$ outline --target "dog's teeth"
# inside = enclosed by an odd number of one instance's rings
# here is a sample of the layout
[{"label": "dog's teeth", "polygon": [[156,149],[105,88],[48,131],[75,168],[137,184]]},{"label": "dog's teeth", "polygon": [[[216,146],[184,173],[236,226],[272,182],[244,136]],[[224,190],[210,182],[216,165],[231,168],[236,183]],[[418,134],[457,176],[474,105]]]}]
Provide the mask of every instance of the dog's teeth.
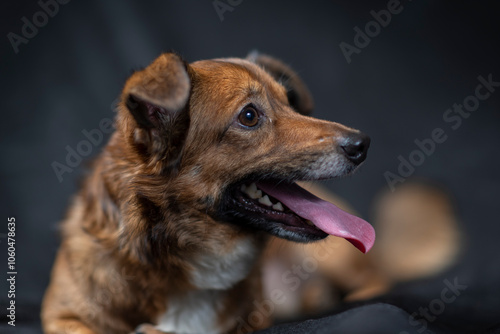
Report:
[{"label": "dog's teeth", "polygon": [[247,194],[253,199],[260,199],[262,196],[262,192],[261,190],[257,190],[257,191]]},{"label": "dog's teeth", "polygon": [[265,195],[259,199],[259,203],[263,204],[267,206],[272,206],[272,203],[267,195]]},{"label": "dog's teeth", "polygon": [[254,183],[252,183],[248,186],[242,185],[241,190],[246,193],[249,197],[253,199],[257,199],[261,198],[263,194],[261,190],[257,188],[256,184]]},{"label": "dog's teeth", "polygon": [[257,187],[255,183],[251,183],[247,188],[247,190],[249,193],[253,193],[257,191]]},{"label": "dog's teeth", "polygon": [[246,191],[245,189],[246,194],[250,196],[253,199],[257,198],[256,196],[257,188],[255,183],[253,183],[248,186],[246,186]]},{"label": "dog's teeth", "polygon": [[275,204],[271,207],[275,210],[280,211],[284,211],[284,210],[283,206],[281,202],[279,202]]}]

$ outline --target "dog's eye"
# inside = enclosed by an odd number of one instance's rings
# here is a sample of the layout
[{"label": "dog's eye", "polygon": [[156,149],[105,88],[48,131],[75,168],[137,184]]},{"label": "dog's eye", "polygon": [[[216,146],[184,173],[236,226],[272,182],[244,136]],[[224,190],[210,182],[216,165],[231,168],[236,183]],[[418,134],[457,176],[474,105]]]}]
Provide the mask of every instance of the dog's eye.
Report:
[{"label": "dog's eye", "polygon": [[238,117],[238,119],[239,123],[245,126],[249,127],[253,127],[257,125],[259,121],[259,115],[257,111],[253,107],[249,106],[246,106],[240,113]]}]

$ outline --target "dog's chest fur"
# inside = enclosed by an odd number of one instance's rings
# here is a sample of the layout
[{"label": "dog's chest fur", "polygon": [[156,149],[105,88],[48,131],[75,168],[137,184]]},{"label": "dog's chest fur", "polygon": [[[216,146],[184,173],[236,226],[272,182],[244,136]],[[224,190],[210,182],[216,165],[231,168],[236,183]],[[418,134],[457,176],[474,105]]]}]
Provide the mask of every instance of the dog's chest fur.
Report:
[{"label": "dog's chest fur", "polygon": [[159,317],[157,328],[163,331],[172,331],[176,333],[202,333],[206,334],[223,332],[233,325],[232,323],[224,324],[219,323],[220,315],[224,308],[224,301],[227,297],[227,290],[248,276],[259,254],[258,247],[250,237],[235,241],[233,245],[225,248],[223,253],[218,250],[201,254],[190,263],[192,269],[190,277],[191,284],[197,288],[185,294],[171,298],[167,302],[167,311]]}]

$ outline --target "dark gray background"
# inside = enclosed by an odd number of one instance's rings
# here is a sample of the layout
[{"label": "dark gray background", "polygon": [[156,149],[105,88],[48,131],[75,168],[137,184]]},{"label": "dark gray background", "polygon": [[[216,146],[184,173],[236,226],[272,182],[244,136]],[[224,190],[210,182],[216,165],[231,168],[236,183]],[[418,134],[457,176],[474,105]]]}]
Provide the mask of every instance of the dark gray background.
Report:
[{"label": "dark gray background", "polygon": [[[328,182],[329,187],[352,203],[356,210],[368,217],[372,199],[380,189],[387,188],[383,172],[397,172],[399,154],[407,157],[416,147],[413,140],[428,138],[432,130],[438,127],[445,129],[448,139],[416,169],[415,176],[429,177],[448,187],[454,195],[467,240],[462,262],[446,275],[468,285],[467,291],[437,319],[435,323],[456,324],[463,330],[485,330],[500,322],[499,207],[500,88],[454,131],[442,119],[444,111],[474,92],[478,76],[492,74],[495,81],[500,81],[498,5],[493,1],[402,1],[403,10],[348,64],[339,47],[340,42],[353,43],[355,25],[362,28],[372,18],[369,11],[387,9],[387,1],[244,1],[220,20],[211,1],[175,1],[87,0],[61,5],[57,14],[15,54],[7,38],[8,32],[21,33],[23,15],[30,20],[40,8],[36,1],[13,1],[3,4],[1,16],[1,99],[2,103],[0,185],[0,233],[6,233],[7,217],[17,217],[17,277],[18,331],[23,332],[23,320],[37,319],[38,307],[49,278],[49,272],[58,244],[57,223],[63,216],[85,164],[59,182],[51,166],[52,161],[64,162],[67,144],[73,148],[84,138],[81,130],[98,128],[101,119],[114,117],[112,106],[131,70],[147,65],[163,51],[176,50],[189,61],[216,57],[243,56],[254,49],[276,56],[296,69],[311,89],[316,101],[315,116],[361,129],[373,138],[367,162],[357,174],[347,179]],[[389,296],[387,300],[412,312],[437,297],[444,286],[441,277],[405,287]],[[0,238],[0,270],[6,273],[6,240]],[[7,288],[1,278],[0,303],[3,315]]]}]

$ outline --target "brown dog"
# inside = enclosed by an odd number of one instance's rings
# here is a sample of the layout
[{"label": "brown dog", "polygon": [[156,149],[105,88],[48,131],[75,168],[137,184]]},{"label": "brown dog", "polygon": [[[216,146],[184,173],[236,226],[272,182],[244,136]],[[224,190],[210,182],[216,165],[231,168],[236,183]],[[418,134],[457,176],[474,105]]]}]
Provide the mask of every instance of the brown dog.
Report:
[{"label": "brown dog", "polygon": [[241,333],[266,326],[265,321],[253,321],[248,318],[260,297],[260,255],[269,234],[301,243],[319,240],[331,234],[347,239],[362,251],[367,251],[374,243],[374,232],[369,224],[319,199],[296,185],[294,181],[332,178],[350,174],[365,160],[370,138],[357,131],[339,124],[307,117],[312,108],[312,98],[304,85],[291,69],[271,57],[254,54],[245,59],[219,59],[186,64],[176,54],[162,54],[146,69],[134,73],[125,85],[116,121],[116,130],[103,152],[95,161],[92,174],[88,177],[73,204],[63,225],[63,241],[54,266],[51,283],[44,299],[42,316],[45,333],[129,333],[142,324],[140,332],[217,333]]}]

